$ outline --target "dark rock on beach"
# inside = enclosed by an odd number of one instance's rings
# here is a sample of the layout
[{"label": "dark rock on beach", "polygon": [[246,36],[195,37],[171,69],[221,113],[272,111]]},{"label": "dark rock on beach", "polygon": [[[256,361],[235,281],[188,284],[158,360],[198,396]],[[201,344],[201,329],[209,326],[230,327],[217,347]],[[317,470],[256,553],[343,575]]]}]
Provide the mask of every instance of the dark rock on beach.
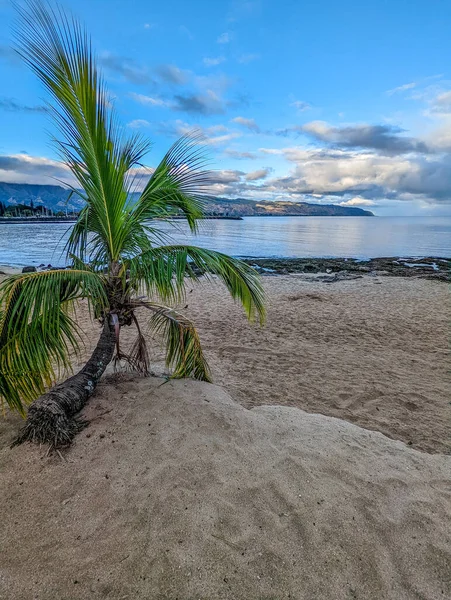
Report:
[{"label": "dark rock on beach", "polygon": [[399,257],[384,257],[365,260],[351,258],[260,258],[244,259],[247,263],[263,274],[317,273],[340,274],[340,276],[333,279],[333,282],[347,278],[344,274],[384,276],[417,277],[449,282],[451,281],[451,259],[436,257],[415,258]]}]

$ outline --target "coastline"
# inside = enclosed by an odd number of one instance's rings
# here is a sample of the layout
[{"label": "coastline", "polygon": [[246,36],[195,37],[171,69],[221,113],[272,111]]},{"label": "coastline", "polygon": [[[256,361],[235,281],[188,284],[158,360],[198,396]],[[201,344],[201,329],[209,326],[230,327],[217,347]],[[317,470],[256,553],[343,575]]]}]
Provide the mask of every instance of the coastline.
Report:
[{"label": "coastline", "polygon": [[[38,218],[34,217],[0,217],[0,224],[6,224],[10,225],[19,224],[37,224],[70,223],[74,223],[77,221],[77,217],[42,217]],[[238,216],[228,216],[210,215],[212,216],[199,217],[198,221],[209,220],[243,220],[243,217],[248,215]],[[182,216],[174,216],[166,220],[187,220]],[[298,215],[282,215],[285,216],[300,216]],[[157,218],[153,220],[162,220]],[[265,214],[260,216],[266,216]]]},{"label": "coastline", "polygon": [[[269,257],[265,258],[239,257],[263,275],[309,274],[316,275],[322,274],[338,278],[345,278],[345,274],[351,275],[355,277],[370,274],[381,276],[410,277],[417,277],[447,282],[451,282],[451,258],[441,257],[379,257],[364,259],[349,257],[338,258],[314,257],[284,258],[280,257],[274,258]],[[21,272],[23,267],[28,265],[4,265],[0,263],[0,275],[13,275]],[[40,268],[35,267],[39,270],[46,270],[50,267]]]},{"label": "coastline", "polygon": [[367,274],[382,276],[411,277],[418,277],[448,282],[451,282],[451,259],[443,257],[404,257],[394,256],[392,257],[379,257],[363,259],[349,257],[339,258],[324,258],[320,257],[310,258],[247,258],[243,260],[263,274],[285,275],[290,274],[315,274],[324,273],[337,276],[345,273],[360,276]]}]

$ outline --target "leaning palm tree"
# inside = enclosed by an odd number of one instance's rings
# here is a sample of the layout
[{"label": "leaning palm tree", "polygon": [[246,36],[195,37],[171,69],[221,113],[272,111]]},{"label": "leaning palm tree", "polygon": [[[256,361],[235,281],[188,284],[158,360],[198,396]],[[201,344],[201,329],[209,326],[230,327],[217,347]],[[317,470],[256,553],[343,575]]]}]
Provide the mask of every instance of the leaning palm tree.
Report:
[{"label": "leaning palm tree", "polygon": [[[89,37],[77,21],[39,1],[30,0],[19,10],[19,23],[16,35],[18,52],[44,85],[50,96],[48,109],[60,134],[54,141],[61,157],[76,181],[71,193],[79,194],[85,203],[68,239],[66,250],[71,268],[17,275],[7,279],[0,288],[0,401],[24,415],[28,404],[27,420],[19,436],[19,441],[31,440],[57,447],[69,444],[84,423],[77,417],[107,366],[113,359],[126,361],[134,369],[147,374],[149,365],[146,338],[136,314],[137,309],[145,312],[150,329],[163,337],[166,348],[166,361],[174,377],[191,377],[209,382],[210,372],[193,323],[169,306],[180,303],[185,291],[185,279],[194,282],[214,276],[221,279],[233,297],[241,302],[249,319],[264,319],[263,293],[257,274],[245,263],[220,253],[192,246],[168,244],[158,227],[159,221],[183,214],[194,233],[197,220],[203,216],[202,190],[209,181],[198,136],[185,136],[172,147],[152,174],[139,195],[133,193],[143,157],[149,149],[149,143],[138,135],[127,135],[119,126],[96,64]],[[93,317],[101,322],[101,335],[92,356],[80,371],[60,384],[53,384],[70,369],[72,357],[80,350],[80,333],[73,308],[81,299],[88,305]],[[136,327],[136,340],[130,351],[124,353],[120,344],[120,331],[125,326]]]}]

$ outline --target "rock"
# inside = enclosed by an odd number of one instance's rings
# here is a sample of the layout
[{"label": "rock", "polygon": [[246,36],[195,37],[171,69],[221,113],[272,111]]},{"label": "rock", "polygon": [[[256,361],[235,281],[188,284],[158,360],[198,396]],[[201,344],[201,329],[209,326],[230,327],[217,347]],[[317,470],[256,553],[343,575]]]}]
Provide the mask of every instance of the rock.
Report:
[{"label": "rock", "polygon": [[362,278],[362,275],[346,272],[348,271],[340,271],[336,273],[329,275],[322,275],[317,277],[316,280],[325,283],[333,283],[338,281],[342,281],[353,280]]},{"label": "rock", "polygon": [[22,273],[33,273],[37,271],[36,267],[34,266],[26,266],[22,268]]},{"label": "rock", "polygon": [[307,264],[303,265],[303,271],[308,272],[317,272],[318,270],[318,269],[317,265],[310,263],[305,263]]},{"label": "rock", "polygon": [[320,276],[316,279],[319,281],[321,281],[325,283],[331,283],[335,282],[339,280],[337,274],[333,275],[326,275]]}]

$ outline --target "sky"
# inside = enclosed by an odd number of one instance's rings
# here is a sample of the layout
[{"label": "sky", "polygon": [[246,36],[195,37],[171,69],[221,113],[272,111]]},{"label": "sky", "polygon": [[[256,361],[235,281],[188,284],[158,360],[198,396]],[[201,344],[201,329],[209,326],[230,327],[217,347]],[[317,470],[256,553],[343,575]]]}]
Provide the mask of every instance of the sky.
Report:
[{"label": "sky", "polygon": [[[253,1],[225,0],[167,0],[163,3],[144,0],[63,0],[62,5],[86,24],[109,89],[109,97],[127,131],[140,131],[154,142],[145,164],[153,168],[179,136],[194,129],[201,130],[213,173],[210,193],[222,196],[270,200],[288,200],[361,207],[382,215],[451,215],[451,2],[447,0],[258,0]],[[44,108],[46,97],[41,85],[11,49],[14,12],[8,0],[0,0],[0,181],[53,184],[69,178],[50,143],[51,124]]]}]

